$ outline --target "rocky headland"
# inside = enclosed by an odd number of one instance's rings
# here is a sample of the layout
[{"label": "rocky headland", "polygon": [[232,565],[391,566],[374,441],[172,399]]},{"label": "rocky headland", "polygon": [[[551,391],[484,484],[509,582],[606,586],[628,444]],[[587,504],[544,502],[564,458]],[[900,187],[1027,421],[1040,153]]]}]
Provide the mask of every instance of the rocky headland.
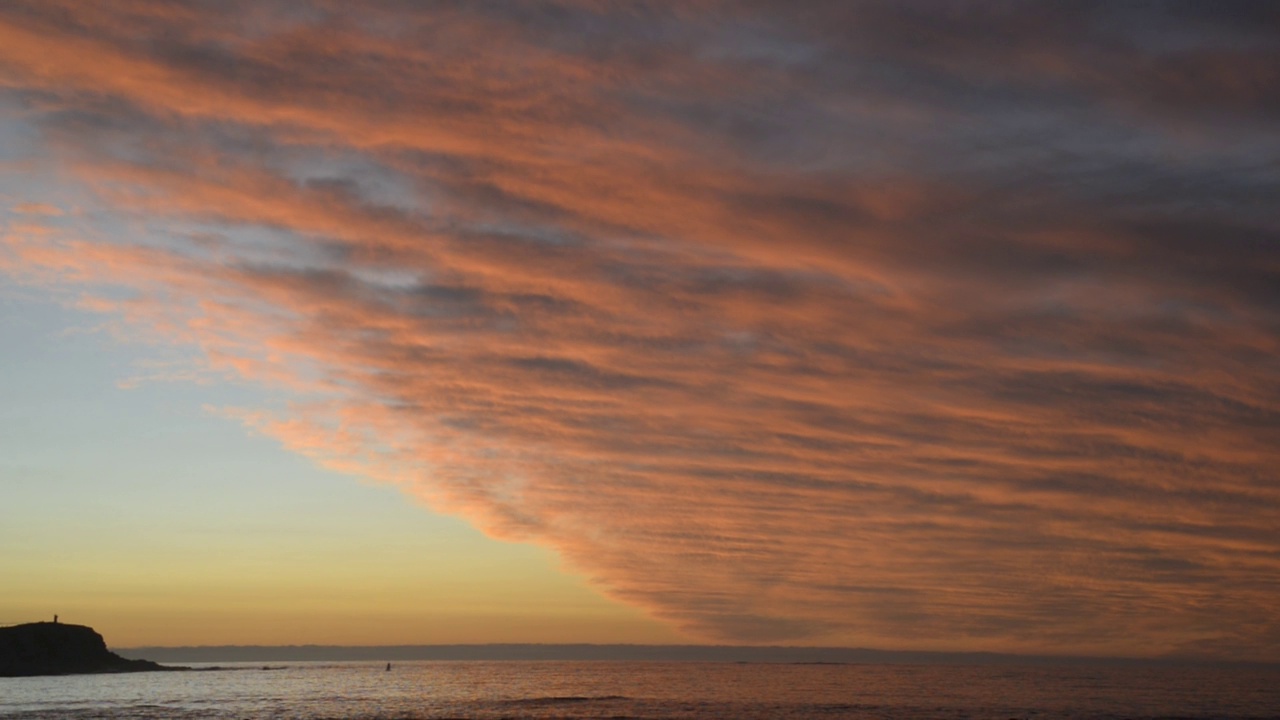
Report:
[{"label": "rocky headland", "polygon": [[125,659],[109,651],[102,636],[88,626],[51,622],[37,622],[0,628],[0,677],[20,677],[25,676],[136,672],[179,669],[160,665],[151,661]]}]

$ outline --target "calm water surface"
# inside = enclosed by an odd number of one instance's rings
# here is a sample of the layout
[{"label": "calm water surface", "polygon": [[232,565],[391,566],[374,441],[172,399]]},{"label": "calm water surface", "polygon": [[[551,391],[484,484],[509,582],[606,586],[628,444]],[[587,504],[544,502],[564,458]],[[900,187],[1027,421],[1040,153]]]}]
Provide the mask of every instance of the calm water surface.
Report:
[{"label": "calm water surface", "polygon": [[219,671],[0,679],[0,718],[34,720],[57,718],[113,720],[119,718],[334,720],[409,718],[791,718],[868,719],[889,718],[1073,720],[1083,718],[1280,718],[1280,671],[1266,669],[910,666],[898,665],[796,665],[706,663],[509,661],[505,662],[421,662],[396,664],[391,672],[373,663],[293,663],[277,666],[227,664]]}]

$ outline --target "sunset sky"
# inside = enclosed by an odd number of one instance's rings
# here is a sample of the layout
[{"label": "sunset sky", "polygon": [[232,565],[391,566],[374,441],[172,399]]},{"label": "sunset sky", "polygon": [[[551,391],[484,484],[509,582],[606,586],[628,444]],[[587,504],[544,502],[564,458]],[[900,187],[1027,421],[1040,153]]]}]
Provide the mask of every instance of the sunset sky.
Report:
[{"label": "sunset sky", "polygon": [[112,645],[584,642],[768,644],[1280,661],[1280,4],[1264,2],[769,2],[762,0],[459,2],[8,0],[0,3],[0,624],[52,618],[95,626]]}]

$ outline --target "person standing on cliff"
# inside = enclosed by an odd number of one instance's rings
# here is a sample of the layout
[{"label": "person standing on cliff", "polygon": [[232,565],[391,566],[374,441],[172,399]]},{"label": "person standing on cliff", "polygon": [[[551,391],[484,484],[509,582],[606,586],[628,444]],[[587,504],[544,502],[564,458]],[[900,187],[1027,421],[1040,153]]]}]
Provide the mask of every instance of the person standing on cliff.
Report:
[{"label": "person standing on cliff", "polygon": [[56,614],[55,613],[53,623],[56,624],[58,623],[58,615]]}]

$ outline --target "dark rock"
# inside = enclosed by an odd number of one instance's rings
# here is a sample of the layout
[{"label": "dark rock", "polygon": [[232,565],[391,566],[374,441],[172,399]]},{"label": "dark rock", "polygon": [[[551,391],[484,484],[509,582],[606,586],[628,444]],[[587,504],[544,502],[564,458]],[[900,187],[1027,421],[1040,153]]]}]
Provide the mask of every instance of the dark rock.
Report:
[{"label": "dark rock", "polygon": [[125,659],[109,651],[102,636],[89,627],[52,622],[39,622],[0,628],[0,677],[153,671],[174,669],[150,661]]}]

